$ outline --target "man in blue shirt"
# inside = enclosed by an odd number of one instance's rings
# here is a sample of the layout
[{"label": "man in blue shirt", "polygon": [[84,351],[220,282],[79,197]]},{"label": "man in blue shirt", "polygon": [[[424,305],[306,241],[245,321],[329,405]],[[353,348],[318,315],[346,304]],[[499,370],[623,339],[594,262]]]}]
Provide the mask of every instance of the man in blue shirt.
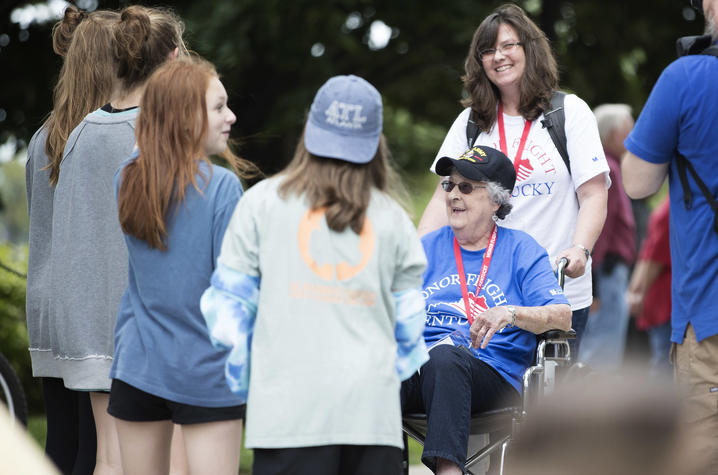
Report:
[{"label": "man in blue shirt", "polygon": [[[672,289],[672,359],[676,381],[687,391],[686,413],[692,429],[692,445],[698,454],[713,458],[709,462],[714,469],[718,464],[718,311],[715,304],[718,300],[718,235],[714,229],[714,213],[692,176],[687,175],[692,204],[689,208],[684,204],[682,187],[676,163],[676,151],[684,156],[707,186],[713,196],[718,195],[718,171],[715,166],[718,155],[718,57],[697,54],[681,57],[665,68],[654,87],[634,129],[625,142],[628,152],[622,162],[624,186],[630,198],[641,198],[657,192],[668,175],[671,205],[670,228],[671,257],[673,264]],[[706,33],[711,35],[714,45],[718,39],[718,0],[705,0]]]}]

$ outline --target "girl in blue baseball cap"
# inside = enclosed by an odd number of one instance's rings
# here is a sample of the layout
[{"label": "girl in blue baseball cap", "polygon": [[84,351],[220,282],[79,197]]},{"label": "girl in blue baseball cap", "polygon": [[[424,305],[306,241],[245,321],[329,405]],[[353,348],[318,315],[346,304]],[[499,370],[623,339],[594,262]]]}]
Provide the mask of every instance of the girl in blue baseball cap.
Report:
[{"label": "girl in blue baseball cap", "polygon": [[325,83],[315,96],[304,132],[290,164],[279,175],[256,184],[240,201],[226,232],[213,282],[200,303],[216,345],[232,347],[225,369],[229,386],[247,400],[247,427],[245,445],[254,449],[254,474],[297,473],[395,474],[401,472],[401,413],[399,397],[400,383],[427,361],[427,352],[421,336],[425,321],[424,300],[420,291],[425,256],[411,220],[390,193],[401,185],[389,162],[389,156],[382,132],[382,102],[377,89],[357,76],[335,76]]}]

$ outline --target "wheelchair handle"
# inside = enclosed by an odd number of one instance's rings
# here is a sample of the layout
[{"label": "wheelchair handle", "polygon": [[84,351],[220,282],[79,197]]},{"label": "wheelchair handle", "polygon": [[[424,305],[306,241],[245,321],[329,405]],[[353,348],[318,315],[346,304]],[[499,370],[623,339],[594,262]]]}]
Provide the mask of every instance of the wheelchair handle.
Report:
[{"label": "wheelchair handle", "polygon": [[569,263],[568,258],[564,257],[559,260],[559,262],[556,271],[559,285],[563,290],[565,281],[565,268]]}]

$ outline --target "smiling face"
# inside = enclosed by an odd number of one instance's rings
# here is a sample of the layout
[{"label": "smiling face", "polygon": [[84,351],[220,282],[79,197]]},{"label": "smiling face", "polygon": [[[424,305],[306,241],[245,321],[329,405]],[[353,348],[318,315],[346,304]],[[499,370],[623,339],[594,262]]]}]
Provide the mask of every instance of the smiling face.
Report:
[{"label": "smiling face", "polygon": [[208,123],[207,138],[205,149],[206,155],[218,154],[222,152],[226,149],[231,127],[236,121],[236,117],[227,105],[227,94],[224,87],[218,77],[215,76],[210,79],[206,94],[206,99]]},{"label": "smiling face", "polygon": [[525,52],[522,46],[514,47],[511,52],[505,54],[498,51],[499,48],[510,43],[516,43],[520,41],[519,36],[513,28],[507,24],[503,23],[499,25],[496,41],[493,47],[497,52],[486,60],[482,60],[482,65],[486,74],[490,81],[502,91],[512,88],[518,88],[521,78],[524,73],[526,62]]},{"label": "smiling face", "polygon": [[467,179],[455,171],[447,178],[442,178],[443,181],[449,180],[456,184],[466,182],[477,185],[470,194],[462,194],[457,185],[449,192],[445,192],[445,200],[449,224],[463,248],[472,250],[483,248],[494,223],[493,216],[500,206],[492,201],[487,190],[480,181]]}]

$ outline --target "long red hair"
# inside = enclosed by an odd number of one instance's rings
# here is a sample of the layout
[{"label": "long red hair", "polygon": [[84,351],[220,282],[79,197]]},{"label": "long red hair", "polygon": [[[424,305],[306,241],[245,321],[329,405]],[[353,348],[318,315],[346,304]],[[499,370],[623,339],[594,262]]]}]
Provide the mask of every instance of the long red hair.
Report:
[{"label": "long red hair", "polygon": [[[157,69],[149,78],[140,103],[140,110],[136,123],[136,135],[139,155],[123,169],[121,186],[118,195],[118,207],[120,223],[124,232],[148,243],[150,247],[166,250],[167,225],[166,219],[173,206],[178,206],[184,200],[187,188],[190,184],[201,192],[197,179],[200,161],[212,165],[205,152],[208,125],[206,95],[210,79],[217,76],[215,68],[207,61],[195,57],[169,61]],[[256,166],[237,157],[228,150],[223,154],[241,178],[256,174]],[[203,176],[204,186],[210,178]]]}]

